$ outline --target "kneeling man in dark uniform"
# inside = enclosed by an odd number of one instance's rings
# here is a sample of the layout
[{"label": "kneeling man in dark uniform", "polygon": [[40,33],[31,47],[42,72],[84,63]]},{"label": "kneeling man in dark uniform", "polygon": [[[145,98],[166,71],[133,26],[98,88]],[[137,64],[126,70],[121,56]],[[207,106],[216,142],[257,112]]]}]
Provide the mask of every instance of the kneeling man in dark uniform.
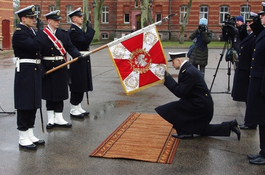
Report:
[{"label": "kneeling man in dark uniform", "polygon": [[173,134],[173,138],[174,137],[182,139],[187,138],[193,138],[193,134],[197,134],[203,136],[230,136],[231,131],[235,132],[237,135],[239,141],[241,133],[238,127],[238,124],[236,120],[225,122],[220,123],[222,124],[209,124],[211,121],[213,116],[214,106],[212,98],[209,90],[200,71],[195,67],[190,64],[186,59],[186,52],[181,52],[179,53],[169,53],[171,58],[170,63],[172,60],[172,65],[175,69],[179,70],[178,81],[177,83],[166,70],[165,75],[165,80],[164,85],[176,96],[180,98],[180,100],[176,101],[160,106],[155,109],[158,114],[173,125],[173,127],[177,130],[177,134]]}]

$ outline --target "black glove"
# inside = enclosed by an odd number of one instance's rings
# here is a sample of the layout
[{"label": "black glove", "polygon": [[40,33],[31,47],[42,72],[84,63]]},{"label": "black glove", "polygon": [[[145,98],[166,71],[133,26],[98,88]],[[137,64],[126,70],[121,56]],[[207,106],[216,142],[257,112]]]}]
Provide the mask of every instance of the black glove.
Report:
[{"label": "black glove", "polygon": [[89,28],[89,27],[92,28],[92,25],[90,21],[87,21],[86,23],[86,27]]},{"label": "black glove", "polygon": [[240,40],[243,40],[247,35],[248,37],[247,27],[247,26],[248,25],[244,24],[242,25],[238,28],[239,36]]},{"label": "black glove", "polygon": [[264,29],[263,25],[261,24],[261,20],[259,16],[260,15],[257,16],[253,18],[253,22],[250,26],[250,27],[255,35],[258,36],[260,32]]},{"label": "black glove", "polygon": [[164,75],[164,79],[167,79],[165,78],[171,75],[166,71],[168,70],[165,70]]},{"label": "black glove", "polygon": [[36,26],[38,30],[39,32],[39,30],[43,30],[43,23],[38,17],[37,20]]},{"label": "black glove", "polygon": [[79,62],[82,61],[82,60],[84,57],[82,53],[79,57],[78,55],[78,60]]}]

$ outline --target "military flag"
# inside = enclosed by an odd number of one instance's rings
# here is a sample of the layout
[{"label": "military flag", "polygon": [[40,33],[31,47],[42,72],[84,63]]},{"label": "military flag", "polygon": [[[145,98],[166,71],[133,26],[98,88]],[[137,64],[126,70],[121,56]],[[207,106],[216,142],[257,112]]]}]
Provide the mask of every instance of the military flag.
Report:
[{"label": "military flag", "polygon": [[164,73],[167,68],[167,63],[163,48],[155,25],[151,25],[147,27],[142,29],[141,29],[126,36],[122,38],[108,44],[109,52],[111,58],[116,69],[122,85],[125,92],[128,95],[132,94],[153,86],[164,81]]}]

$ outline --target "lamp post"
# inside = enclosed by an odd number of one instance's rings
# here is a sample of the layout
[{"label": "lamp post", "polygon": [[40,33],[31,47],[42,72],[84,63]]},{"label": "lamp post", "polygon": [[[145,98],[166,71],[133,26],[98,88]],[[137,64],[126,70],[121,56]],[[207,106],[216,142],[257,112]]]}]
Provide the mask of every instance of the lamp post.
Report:
[{"label": "lamp post", "polygon": [[153,3],[152,0],[149,0],[149,8],[151,8]]}]

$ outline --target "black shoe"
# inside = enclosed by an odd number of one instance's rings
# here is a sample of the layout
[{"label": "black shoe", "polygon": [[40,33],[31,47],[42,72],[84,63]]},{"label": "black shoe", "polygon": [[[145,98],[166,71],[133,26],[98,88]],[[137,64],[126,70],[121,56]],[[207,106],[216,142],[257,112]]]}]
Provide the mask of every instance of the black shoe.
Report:
[{"label": "black shoe", "polygon": [[257,126],[247,126],[244,124],[240,125],[239,124],[239,128],[245,130],[249,130],[256,129]]},{"label": "black shoe", "polygon": [[237,120],[236,119],[230,122],[230,129],[237,134],[238,140],[240,140],[241,133],[239,128]]},{"label": "black shoe", "polygon": [[84,119],[84,114],[76,115],[70,114],[71,117],[80,119]]},{"label": "black shoe", "polygon": [[250,165],[251,164],[260,165],[265,165],[265,158],[264,158],[260,156],[261,157],[257,157],[259,158],[249,160]]},{"label": "black shoe", "polygon": [[47,123],[49,124],[46,125],[46,129],[52,129],[54,126],[54,124]]},{"label": "black shoe", "polygon": [[36,150],[37,148],[37,146],[35,144],[27,145],[24,146],[24,145],[19,144],[19,147],[22,148],[30,150]]},{"label": "black shoe", "polygon": [[38,145],[45,145],[45,141],[43,140],[39,140],[35,142],[33,142],[33,144]]},{"label": "black shoe", "polygon": [[87,111],[81,114],[85,115],[83,116],[88,116],[90,113]]},{"label": "black shoe", "polygon": [[254,159],[261,157],[261,155],[259,154],[255,155],[247,155],[247,156],[249,160]]},{"label": "black shoe", "polygon": [[193,134],[184,134],[180,135],[178,134],[172,134],[173,137],[181,139],[193,139]]},{"label": "black shoe", "polygon": [[67,128],[71,128],[72,126],[72,124],[70,123],[62,124],[58,124],[54,123],[54,127],[58,127]]}]

